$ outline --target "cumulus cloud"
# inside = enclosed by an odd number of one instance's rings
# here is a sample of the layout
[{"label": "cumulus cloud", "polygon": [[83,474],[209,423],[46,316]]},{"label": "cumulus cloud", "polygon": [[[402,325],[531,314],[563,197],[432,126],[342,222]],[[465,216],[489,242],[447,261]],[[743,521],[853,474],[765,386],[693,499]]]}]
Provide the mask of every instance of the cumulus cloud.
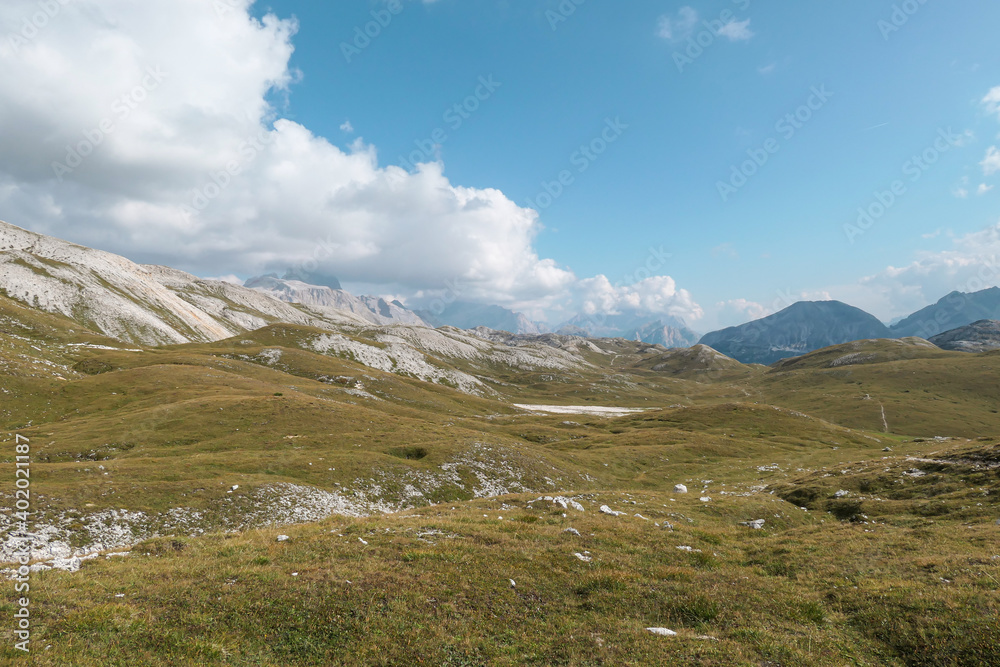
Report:
[{"label": "cumulus cloud", "polygon": [[942,251],[920,253],[914,261],[903,267],[889,267],[877,274],[867,277],[860,281],[860,291],[852,303],[884,317],[893,317],[911,313],[955,290],[970,292],[1000,285],[1000,223],[985,229],[952,239],[952,248]]},{"label": "cumulus cloud", "polygon": [[[105,0],[60,4],[56,15],[22,34],[25,19],[39,10],[35,0],[4,0],[0,10],[0,122],[0,152],[0,219],[127,256],[138,261],[167,264],[203,275],[241,274],[298,269],[380,287],[380,291],[415,296],[441,294],[539,311],[575,300],[588,290],[570,270],[536,254],[533,243],[541,227],[536,211],[519,206],[497,189],[463,187],[448,180],[439,161],[418,165],[414,172],[379,164],[375,147],[358,138],[344,150],[295,121],[283,118],[267,100],[275,91],[286,94],[301,75],[289,67],[297,24],[270,14],[257,21],[249,14],[251,0],[224,0],[221,12],[204,0]],[[657,312],[676,308],[690,315],[698,306],[670,278],[660,277],[620,292],[617,298]],[[681,11],[681,27],[694,23],[689,12]],[[348,120],[340,129],[354,131]]]},{"label": "cumulus cloud", "polygon": [[996,115],[1000,120],[1000,85],[990,90],[988,94],[983,98],[982,103],[988,113]]},{"label": "cumulus cloud", "polygon": [[598,275],[597,277],[580,280],[575,287],[580,303],[580,311],[587,315],[616,315],[621,313],[638,311],[647,313],[677,317],[689,322],[700,319],[704,314],[703,310],[695,301],[687,290],[679,289],[673,279],[668,276],[654,276],[637,282],[631,285],[613,285],[605,275]]},{"label": "cumulus cloud", "polygon": [[742,298],[717,303],[716,307],[717,311],[716,315],[722,326],[731,326],[762,318],[773,313],[772,309],[762,304]]},{"label": "cumulus cloud", "polygon": [[750,19],[742,21],[733,20],[721,27],[717,32],[718,35],[725,37],[731,41],[745,41],[751,39],[755,34],[749,29]]},{"label": "cumulus cloud", "polygon": [[996,146],[991,146],[987,151],[986,156],[980,164],[985,175],[989,176],[1000,171],[1000,149]]}]

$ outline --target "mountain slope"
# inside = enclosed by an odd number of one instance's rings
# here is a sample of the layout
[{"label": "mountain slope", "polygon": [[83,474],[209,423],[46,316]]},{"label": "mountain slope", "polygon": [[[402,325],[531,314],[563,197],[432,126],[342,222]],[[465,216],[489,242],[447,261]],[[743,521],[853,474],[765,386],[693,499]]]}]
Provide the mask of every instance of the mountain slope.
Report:
[{"label": "mountain slope", "polygon": [[[122,257],[31,232],[0,221],[0,290],[11,298],[46,312],[62,314],[90,328],[123,341],[152,345],[218,340],[274,322],[312,324],[320,322],[319,318],[253,290],[219,281],[202,280],[192,275],[165,267],[139,265]],[[332,321],[364,323],[348,314],[331,314]]]},{"label": "mountain slope", "polygon": [[954,356],[923,339],[912,337],[900,339],[874,339],[858,340],[821,349],[796,357],[781,360],[773,364],[770,373],[777,373],[792,370],[810,369],[847,368],[863,365],[887,363],[915,359],[940,359]]},{"label": "mountain slope", "polygon": [[426,322],[415,313],[396,301],[388,302],[379,297],[363,296],[357,297],[344,290],[309,284],[301,281],[289,279],[280,279],[272,275],[250,278],[244,286],[261,292],[281,301],[337,310],[351,313],[375,325],[400,324],[419,326],[427,326]]},{"label": "mountain slope", "polygon": [[972,324],[945,332],[933,337],[930,341],[942,349],[976,353],[1000,349],[1000,321],[992,320],[980,320]]},{"label": "mountain slope", "polygon": [[745,376],[753,373],[754,369],[726,356],[707,346],[699,344],[688,348],[671,349],[662,354],[642,362],[641,367],[672,377],[680,377],[697,380],[717,380]]},{"label": "mountain slope", "polygon": [[800,355],[822,348],[856,340],[893,337],[889,329],[873,316],[861,310],[838,301],[799,302],[777,313],[759,320],[707,334],[699,342],[743,363],[771,364],[781,359]]},{"label": "mountain slope", "polygon": [[928,339],[939,334],[982,320],[1000,320],[1000,288],[993,287],[976,292],[966,293],[955,291],[944,297],[934,304],[920,310],[897,323],[891,327],[894,337],[917,336]]}]

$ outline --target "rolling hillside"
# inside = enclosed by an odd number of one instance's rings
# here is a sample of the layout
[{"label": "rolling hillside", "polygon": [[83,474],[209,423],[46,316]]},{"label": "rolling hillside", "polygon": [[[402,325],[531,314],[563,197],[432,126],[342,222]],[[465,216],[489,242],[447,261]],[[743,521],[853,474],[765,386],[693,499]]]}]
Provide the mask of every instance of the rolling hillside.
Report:
[{"label": "rolling hillside", "polygon": [[[704,345],[678,350],[630,340],[382,324],[319,306],[291,305],[245,288],[199,280],[169,269],[117,263],[82,249],[33,241],[3,257],[9,296],[0,296],[0,429],[8,434],[0,468],[14,480],[14,438],[30,442],[32,631],[38,665],[612,664],[985,665],[997,661],[1000,562],[995,547],[1000,353],[951,352],[920,339],[855,341],[765,366],[744,364]],[[0,514],[0,551],[10,577],[21,538],[12,512]],[[10,628],[2,628],[4,660],[15,659]],[[10,485],[0,490],[9,508],[17,501]],[[667,628],[677,634],[660,637],[646,628]]]}]

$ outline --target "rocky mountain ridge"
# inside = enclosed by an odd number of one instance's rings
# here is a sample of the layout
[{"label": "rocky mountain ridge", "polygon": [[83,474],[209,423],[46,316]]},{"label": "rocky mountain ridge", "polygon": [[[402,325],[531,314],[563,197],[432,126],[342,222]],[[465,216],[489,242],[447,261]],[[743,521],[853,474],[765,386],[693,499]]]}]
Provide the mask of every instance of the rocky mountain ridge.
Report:
[{"label": "rocky mountain ridge", "polygon": [[1000,349],[1000,321],[994,320],[981,320],[966,326],[957,328],[937,335],[931,338],[930,342],[945,350],[950,350],[974,353]]}]

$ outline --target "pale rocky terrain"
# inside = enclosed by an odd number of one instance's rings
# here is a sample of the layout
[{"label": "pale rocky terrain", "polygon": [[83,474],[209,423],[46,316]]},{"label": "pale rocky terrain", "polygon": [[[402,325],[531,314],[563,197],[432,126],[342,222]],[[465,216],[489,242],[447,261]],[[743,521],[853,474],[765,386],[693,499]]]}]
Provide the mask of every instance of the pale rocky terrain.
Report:
[{"label": "pale rocky terrain", "polygon": [[430,326],[416,314],[397,302],[370,296],[355,296],[344,290],[308,284],[299,280],[281,279],[274,276],[263,276],[247,280],[245,286],[284,302],[314,307],[325,313],[329,309],[349,313],[375,325],[403,324],[414,326]]}]

